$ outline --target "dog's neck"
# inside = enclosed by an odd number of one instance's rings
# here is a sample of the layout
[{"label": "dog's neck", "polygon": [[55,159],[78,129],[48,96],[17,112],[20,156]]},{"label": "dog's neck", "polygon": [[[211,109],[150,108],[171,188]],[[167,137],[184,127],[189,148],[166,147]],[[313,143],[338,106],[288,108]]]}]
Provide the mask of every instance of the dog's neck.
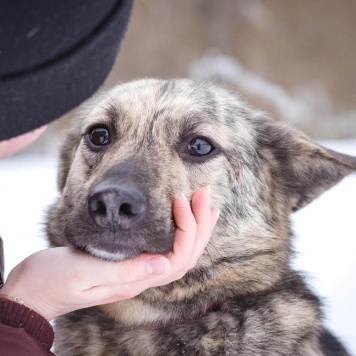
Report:
[{"label": "dog's neck", "polygon": [[176,282],[170,283],[170,285],[151,289],[134,298],[105,305],[99,307],[104,313],[121,324],[127,327],[136,327],[142,325],[168,325],[178,323],[184,320],[194,320],[210,312],[218,311],[231,301],[245,303],[250,297],[258,298],[267,294],[272,294],[276,292],[278,288],[270,286],[252,294],[239,294],[238,292],[234,295],[231,290],[225,294],[223,290],[215,290],[215,293],[205,293],[201,291],[195,294],[187,295],[187,288],[180,293],[180,289],[179,285],[175,287]]}]

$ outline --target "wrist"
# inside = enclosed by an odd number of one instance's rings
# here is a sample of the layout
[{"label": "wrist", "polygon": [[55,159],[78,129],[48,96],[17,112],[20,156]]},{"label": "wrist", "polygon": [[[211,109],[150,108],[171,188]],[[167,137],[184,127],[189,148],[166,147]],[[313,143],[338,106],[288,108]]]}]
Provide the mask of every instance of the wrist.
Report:
[{"label": "wrist", "polygon": [[43,313],[36,303],[33,303],[31,298],[30,297],[25,291],[21,290],[22,289],[18,290],[15,288],[11,288],[6,282],[0,290],[0,298],[3,299],[8,300],[13,303],[23,306],[34,312],[44,318],[47,322],[50,320],[45,313]]}]

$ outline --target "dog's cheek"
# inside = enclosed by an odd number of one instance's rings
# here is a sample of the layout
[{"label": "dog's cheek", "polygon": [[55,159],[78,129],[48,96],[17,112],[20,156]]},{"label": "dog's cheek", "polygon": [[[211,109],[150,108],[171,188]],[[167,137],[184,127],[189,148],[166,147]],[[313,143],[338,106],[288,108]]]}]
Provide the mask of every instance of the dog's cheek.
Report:
[{"label": "dog's cheek", "polygon": [[65,213],[64,215],[61,206],[60,198],[58,198],[56,202],[50,206],[47,212],[46,217],[47,215],[46,222],[46,228],[47,238],[51,247],[67,246],[68,242],[65,237],[65,227],[67,222]]},{"label": "dog's cheek", "polygon": [[[151,186],[145,188],[148,196],[149,207],[145,221],[145,226],[148,232],[153,231],[157,233],[157,229],[161,229],[161,234],[167,241],[164,242],[170,249],[173,244],[175,229],[176,226],[174,221],[173,208],[174,201],[184,190],[181,183],[185,181],[185,175],[172,169],[165,172],[158,174],[154,177],[150,177],[147,181]],[[157,243],[163,237],[157,236]]]},{"label": "dog's cheek", "polygon": [[81,169],[75,169],[71,168],[67,178],[67,180],[61,194],[54,204],[51,205],[47,214],[47,231],[48,239],[52,247],[53,246],[67,246],[71,244],[67,239],[66,229],[70,226],[75,229],[78,225],[74,220],[79,217],[83,220],[83,211],[85,215],[87,210],[86,208],[87,204],[85,197],[86,195],[86,187],[88,183],[86,178]]},{"label": "dog's cheek", "polygon": [[229,177],[231,174],[227,174],[228,167],[226,167],[226,160],[222,157],[216,157],[203,163],[185,163],[180,173],[181,173],[179,177],[183,192],[190,198],[196,190],[202,187],[210,186],[212,194],[212,203],[216,205],[214,207],[220,210],[221,206],[219,197],[221,193],[220,191],[222,187],[224,188],[230,185]]},{"label": "dog's cheek", "polygon": [[[260,193],[256,187],[256,177],[252,171],[247,168],[241,170],[241,166],[233,166],[228,162],[224,162],[224,169],[222,175],[222,168],[210,171],[210,182],[212,193],[212,206],[220,211],[220,215],[217,223],[214,229],[213,235],[211,240],[214,245],[222,251],[226,250],[227,255],[231,244],[236,244],[236,249],[243,254],[243,250],[248,250],[251,244],[243,239],[239,241],[238,236],[249,235],[259,229],[259,225],[263,219],[262,207],[260,205]],[[237,170],[239,174],[238,180],[236,174]]]}]

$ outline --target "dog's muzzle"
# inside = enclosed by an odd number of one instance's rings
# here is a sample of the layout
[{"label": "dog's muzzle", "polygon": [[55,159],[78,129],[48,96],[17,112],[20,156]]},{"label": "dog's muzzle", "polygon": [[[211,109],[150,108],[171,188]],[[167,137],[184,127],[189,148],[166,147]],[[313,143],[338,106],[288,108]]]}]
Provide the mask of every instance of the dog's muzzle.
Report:
[{"label": "dog's muzzle", "polygon": [[88,211],[95,224],[103,228],[108,229],[112,232],[117,232],[121,230],[129,230],[137,225],[143,218],[147,209],[147,200],[145,196],[137,186],[133,184],[119,184],[102,182],[92,188],[88,196]]}]

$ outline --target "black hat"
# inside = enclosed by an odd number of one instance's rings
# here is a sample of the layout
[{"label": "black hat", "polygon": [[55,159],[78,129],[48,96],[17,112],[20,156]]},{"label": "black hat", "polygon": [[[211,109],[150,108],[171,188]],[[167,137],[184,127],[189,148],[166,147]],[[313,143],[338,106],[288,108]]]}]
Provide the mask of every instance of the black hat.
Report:
[{"label": "black hat", "polygon": [[127,27],[133,0],[1,0],[0,5],[0,141],[25,133],[48,123],[74,108],[94,93],[106,78],[113,65],[121,41]]}]

